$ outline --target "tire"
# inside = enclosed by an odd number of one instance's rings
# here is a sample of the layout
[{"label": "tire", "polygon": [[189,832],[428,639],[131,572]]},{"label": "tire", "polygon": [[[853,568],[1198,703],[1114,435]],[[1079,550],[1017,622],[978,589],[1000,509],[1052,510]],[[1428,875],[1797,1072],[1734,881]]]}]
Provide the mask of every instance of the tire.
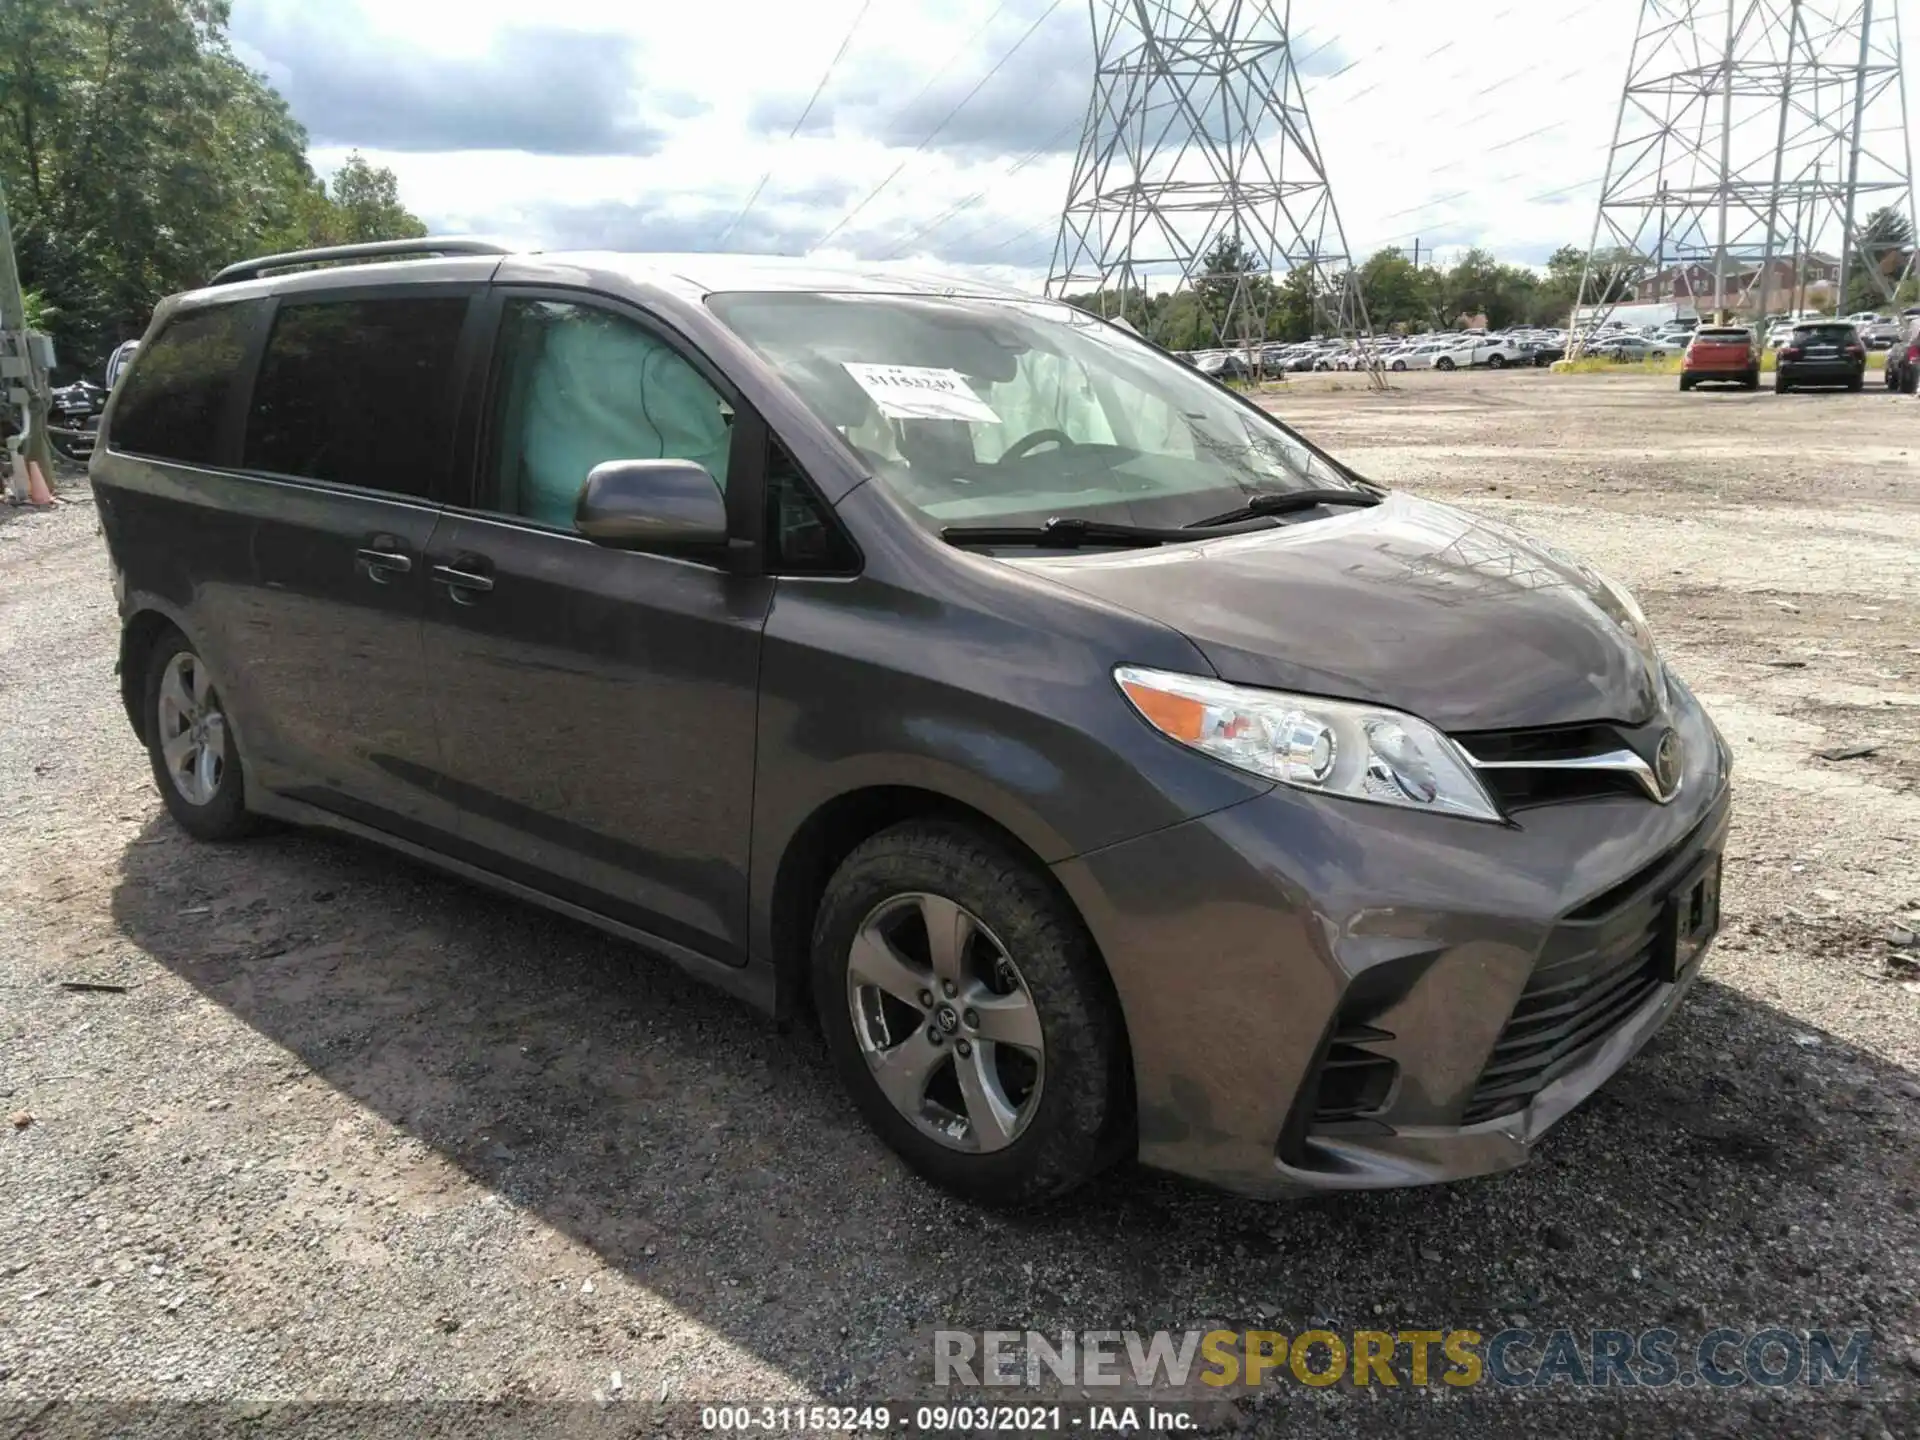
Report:
[{"label": "tire", "polygon": [[1434,368],[1443,371],[1453,371],[1456,367],[1455,362],[1449,357],[1443,356],[1434,361]]},{"label": "tire", "polygon": [[[980,831],[952,822],[908,822],[871,837],[848,856],[828,883],[813,928],[811,970],[816,1009],[837,1073],[865,1119],[890,1147],[926,1179],[979,1204],[1010,1207],[1033,1205],[1067,1194],[1129,1151],[1134,1141],[1127,1050],[1118,1006],[1086,929],[1038,869]],[[958,971],[961,989],[950,1000],[938,992],[928,936],[957,917],[975,927],[944,970]],[[989,1003],[1001,1012],[1000,1025],[1038,1035],[1039,1053],[1012,1041],[986,1045],[966,1038]],[[909,1061],[898,1091],[920,1118],[900,1107],[877,1078],[888,1055]],[[961,1066],[973,1075],[971,1095],[961,1090]],[[860,983],[871,974],[885,974],[891,984]]]},{"label": "tire", "polygon": [[1791,383],[1776,373],[1774,392],[1778,395],[1790,393],[1793,387]]},{"label": "tire", "polygon": [[1694,387],[1695,377],[1684,373],[1679,378],[1679,390],[1683,392],[1689,391]]},{"label": "tire", "polygon": [[1887,389],[1891,392],[1897,392],[1902,388],[1902,384],[1899,373],[1895,366],[1888,364],[1883,371],[1883,381]]},{"label": "tire", "polygon": [[[149,652],[144,679],[143,726],[153,775],[167,809],[175,821],[195,839],[216,843],[243,838],[260,828],[258,820],[245,809],[243,771],[232,726],[226,721],[214,675],[183,635],[173,629],[164,633]],[[171,759],[170,737],[182,733],[202,737],[200,744],[185,747],[190,760],[177,770]],[[182,698],[195,702],[193,716],[181,708]]]},{"label": "tire", "polygon": [[1489,368],[1496,369],[1503,369],[1507,364],[1505,357],[1496,353],[1488,359]]},{"label": "tire", "polygon": [[1760,386],[1760,371],[1756,368],[1744,373],[1742,380],[1742,387],[1748,390],[1757,390]]},{"label": "tire", "polygon": [[1851,392],[1859,392],[1863,391],[1865,384],[1864,373],[1850,379],[1847,384],[1847,389]]},{"label": "tire", "polygon": [[1391,369],[1397,373],[1402,373],[1406,371],[1407,367],[1404,360],[1396,360],[1392,362]]}]

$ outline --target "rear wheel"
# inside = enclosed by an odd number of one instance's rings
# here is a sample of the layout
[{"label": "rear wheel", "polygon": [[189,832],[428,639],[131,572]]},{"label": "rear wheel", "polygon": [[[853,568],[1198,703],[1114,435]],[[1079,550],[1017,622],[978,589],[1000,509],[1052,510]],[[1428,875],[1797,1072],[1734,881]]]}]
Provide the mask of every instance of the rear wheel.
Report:
[{"label": "rear wheel", "polygon": [[1864,373],[1855,376],[1850,379],[1847,384],[1848,391],[1859,392],[1864,389],[1865,382]]},{"label": "rear wheel", "polygon": [[1489,367],[1496,369],[1505,368],[1507,362],[1504,356],[1498,354],[1494,354],[1489,358],[1488,363]]},{"label": "rear wheel", "polygon": [[174,630],[161,638],[150,653],[146,674],[144,724],[151,766],[163,801],[176,823],[196,838],[214,842],[240,838],[258,828],[256,819],[245,809],[243,776],[236,743],[212,670],[184,637]]},{"label": "rear wheel", "polygon": [[1396,360],[1392,362],[1391,369],[1395,372],[1405,372],[1407,368],[1404,360]]},{"label": "rear wheel", "polygon": [[1760,371],[1756,368],[1745,372],[1742,378],[1743,388],[1750,390],[1758,389],[1760,384]]},{"label": "rear wheel", "polygon": [[1686,373],[1682,373],[1679,378],[1679,388],[1682,392],[1691,390],[1694,387],[1695,377]]},{"label": "rear wheel", "polygon": [[1776,372],[1774,388],[1775,394],[1785,394],[1790,393],[1793,384],[1783,375]]},{"label": "rear wheel", "polygon": [[1456,368],[1455,363],[1450,357],[1443,356],[1435,361],[1434,368],[1444,371],[1451,371]]},{"label": "rear wheel", "polygon": [[830,880],[813,929],[812,978],[819,1021],[843,1084],[879,1136],[922,1175],[970,1199],[997,1206],[1030,1204],[1065,1194],[1117,1158],[1130,1141],[1123,1027],[1085,927],[1036,869],[981,832],[953,823],[911,822],[885,831],[856,848]]}]

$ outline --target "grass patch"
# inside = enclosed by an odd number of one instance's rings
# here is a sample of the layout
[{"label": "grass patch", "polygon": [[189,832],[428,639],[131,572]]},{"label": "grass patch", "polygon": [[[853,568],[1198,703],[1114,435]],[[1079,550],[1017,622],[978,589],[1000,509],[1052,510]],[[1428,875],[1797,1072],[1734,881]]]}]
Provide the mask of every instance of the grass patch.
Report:
[{"label": "grass patch", "polygon": [[[1679,355],[1668,358],[1621,362],[1604,357],[1590,357],[1572,361],[1563,360],[1552,363],[1552,372],[1560,374],[1633,374],[1678,376],[1682,369],[1682,359]],[[1866,367],[1869,372],[1884,371],[1887,352],[1869,352],[1866,358]],[[1770,351],[1762,354],[1761,373],[1772,374],[1776,368],[1776,354]]]}]

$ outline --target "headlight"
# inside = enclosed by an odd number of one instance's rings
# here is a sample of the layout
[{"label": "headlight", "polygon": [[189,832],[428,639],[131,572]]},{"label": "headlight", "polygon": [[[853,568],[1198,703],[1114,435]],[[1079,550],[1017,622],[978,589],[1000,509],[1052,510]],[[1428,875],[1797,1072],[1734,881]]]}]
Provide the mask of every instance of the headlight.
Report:
[{"label": "headlight", "polygon": [[1212,679],[1124,666],[1113,672],[1121,691],[1149,724],[1170,738],[1232,766],[1305,790],[1498,823],[1504,819],[1459,751],[1446,736],[1415,716],[1377,707],[1239,686]]},{"label": "headlight", "polygon": [[1629,590],[1597,570],[1590,570],[1598,582],[1601,608],[1631,637],[1636,645],[1651,659],[1656,655],[1656,649],[1649,624],[1638,602]]}]

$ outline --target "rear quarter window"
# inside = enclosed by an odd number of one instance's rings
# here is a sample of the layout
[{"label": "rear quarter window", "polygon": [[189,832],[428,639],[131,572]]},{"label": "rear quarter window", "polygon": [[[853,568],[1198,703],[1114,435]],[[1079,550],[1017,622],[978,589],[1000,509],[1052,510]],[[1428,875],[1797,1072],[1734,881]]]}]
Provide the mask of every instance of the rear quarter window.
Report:
[{"label": "rear quarter window", "polygon": [[247,469],[426,498],[447,466],[451,444],[454,359],[470,302],[466,295],[423,295],[392,298],[281,302],[253,392],[242,461]]},{"label": "rear quarter window", "polygon": [[173,318],[154,340],[140,348],[117,396],[108,442],[112,450],[182,463],[205,465],[216,463],[221,423],[245,352],[249,328],[258,311],[259,302],[243,302],[190,311]]}]

